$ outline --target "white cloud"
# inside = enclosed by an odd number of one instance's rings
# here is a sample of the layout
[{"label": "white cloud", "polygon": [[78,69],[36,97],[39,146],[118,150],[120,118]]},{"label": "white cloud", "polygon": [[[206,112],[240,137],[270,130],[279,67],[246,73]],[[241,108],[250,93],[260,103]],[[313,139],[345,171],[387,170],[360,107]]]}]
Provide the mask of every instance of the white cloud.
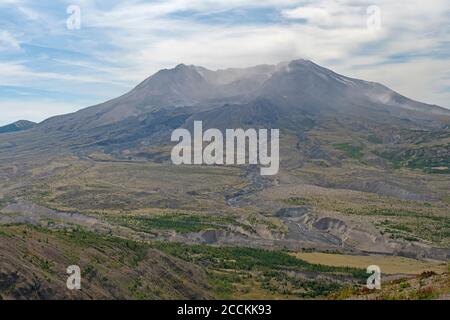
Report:
[{"label": "white cloud", "polygon": [[[56,62],[87,69],[85,73],[69,74],[41,68],[37,71],[30,66],[30,61],[0,62],[0,84],[31,84],[35,81],[66,81],[68,90],[72,84],[98,82],[125,86],[138,83],[161,68],[171,67],[178,63],[195,64],[211,68],[220,68],[270,63],[306,57],[346,75],[380,82],[407,96],[424,102],[437,104],[450,108],[448,58],[450,35],[448,19],[450,12],[450,2],[446,0],[412,0],[405,2],[386,0],[316,0],[186,0],[148,1],[136,0],[114,1],[109,6],[98,0],[76,0],[82,11],[82,30],[70,32],[65,29],[65,23],[58,18],[48,18],[50,13],[40,11],[29,2],[14,0],[3,0],[9,3],[19,3],[23,13],[32,23],[41,24],[42,16],[46,17],[46,33],[65,37],[72,40],[71,45],[82,53],[95,57],[96,62],[79,59],[55,59]],[[272,21],[264,23],[247,22],[245,14],[239,20],[227,14],[227,10],[246,8],[251,15],[253,9],[270,8],[279,15]],[[381,30],[375,32],[366,26],[368,16],[366,10],[371,4],[381,8]],[[185,10],[197,12],[204,17],[222,13],[224,20],[220,23],[207,23],[208,19],[198,20],[193,16],[175,18],[169,15]],[[24,37],[30,42],[43,31],[37,27],[31,30],[24,30]],[[61,9],[65,14],[65,5],[73,2],[66,0]]]},{"label": "white cloud", "polygon": [[[413,63],[402,63],[375,65],[369,66],[360,70],[342,70],[342,72],[355,77],[373,81],[380,82],[389,87],[394,88],[400,93],[410,98],[426,103],[435,104],[446,107],[450,107],[449,103],[450,99],[450,76],[449,61],[445,60],[433,60],[426,58],[415,59]],[[448,88],[444,91],[440,88]],[[408,80],[404,81],[407,76]]]},{"label": "white cloud", "polygon": [[16,85],[31,84],[39,80],[43,81],[50,80],[63,81],[87,83],[103,83],[112,84],[120,86],[127,86],[127,84],[123,81],[107,78],[106,76],[92,75],[76,75],[68,73],[47,72],[39,71],[34,71],[23,65],[23,61],[14,61],[12,62],[0,62],[0,70],[2,71],[0,74],[0,85]]},{"label": "white cloud", "polygon": [[328,11],[322,8],[312,7],[299,7],[294,9],[285,10],[282,12],[283,16],[284,16],[290,19],[304,19],[309,21],[309,22],[321,24],[330,22],[331,16]]},{"label": "white cloud", "polygon": [[8,51],[6,50],[19,51],[21,48],[19,42],[7,31],[5,30],[0,30],[0,51]]},{"label": "white cloud", "polygon": [[27,101],[25,100],[21,102],[13,100],[14,101],[2,100],[0,103],[0,126],[5,125],[20,120],[27,120],[36,122],[40,122],[48,118],[56,115],[60,115],[76,111],[78,108],[70,103],[51,101]]}]

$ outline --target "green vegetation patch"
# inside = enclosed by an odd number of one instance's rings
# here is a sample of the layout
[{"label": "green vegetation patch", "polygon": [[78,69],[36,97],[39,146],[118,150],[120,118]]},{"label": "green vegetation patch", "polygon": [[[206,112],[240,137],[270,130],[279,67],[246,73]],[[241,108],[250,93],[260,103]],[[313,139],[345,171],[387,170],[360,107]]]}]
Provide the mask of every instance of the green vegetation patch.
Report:
[{"label": "green vegetation patch", "polygon": [[381,232],[389,234],[391,238],[396,239],[400,238],[409,241],[417,241],[421,239],[431,241],[437,244],[444,246],[448,245],[450,238],[450,217],[442,215],[437,215],[430,212],[422,211],[414,211],[409,209],[395,208],[383,208],[372,206],[367,206],[359,208],[345,208],[338,210],[346,214],[367,216],[380,217],[387,217],[384,221],[375,224]]},{"label": "green vegetation patch", "polygon": [[349,143],[340,143],[336,144],[333,144],[333,147],[338,150],[343,151],[348,158],[356,159],[358,160],[362,158],[364,154],[362,151],[363,151],[363,147],[361,146],[356,146]]},{"label": "green vegetation patch", "polygon": [[307,271],[334,274],[345,274],[356,278],[363,279],[367,278],[365,270],[353,268],[327,266],[308,263],[293,256],[286,252],[244,247],[216,247],[201,245],[195,245],[189,246],[177,243],[156,243],[155,246],[162,251],[187,261],[208,266],[217,269],[242,270],[263,270],[263,271],[284,269],[294,271]]},{"label": "green vegetation patch", "polygon": [[341,289],[343,285],[338,282],[320,279],[307,279],[298,277],[294,277],[282,272],[272,271],[263,273],[262,280],[262,287],[272,293],[276,293],[280,292],[284,295],[291,295],[303,298],[312,298],[322,296],[324,296]]},{"label": "green vegetation patch", "polygon": [[157,230],[173,230],[180,233],[198,232],[211,229],[227,229],[227,226],[234,222],[234,218],[230,216],[225,217],[221,216],[201,215],[178,213],[173,213],[173,214],[150,216],[122,216],[113,218],[114,222],[118,223],[124,226],[131,228],[136,231],[149,232]]},{"label": "green vegetation patch", "polygon": [[391,150],[379,152],[375,151],[375,154],[391,162],[395,168],[406,167],[412,169],[420,169],[429,174],[450,174],[450,144],[444,145],[437,145],[411,149],[395,150]]},{"label": "green vegetation patch", "polygon": [[374,134],[370,134],[367,139],[370,142],[374,144],[381,144],[383,143],[382,139],[381,139],[375,135]]},{"label": "green vegetation patch", "polygon": [[340,211],[346,214],[364,215],[375,216],[403,217],[409,217],[430,219],[434,221],[438,221],[446,224],[450,223],[450,217],[442,216],[438,216],[422,212],[405,209],[399,208],[382,208],[374,206],[364,206],[366,207],[354,208],[345,208]]},{"label": "green vegetation patch", "polygon": [[289,205],[300,206],[306,205],[309,203],[308,199],[300,197],[291,197],[289,198],[284,200],[285,203]]},{"label": "green vegetation patch", "polygon": [[[274,251],[261,249],[240,247],[216,247],[201,245],[187,245],[176,243],[163,243],[159,242],[154,244],[156,248],[168,254],[189,262],[199,265],[207,270],[209,281],[217,298],[226,299],[232,299],[238,297],[259,297],[287,297],[310,298],[327,295],[342,288],[345,284],[338,280],[343,277],[358,282],[364,281],[367,276],[365,270],[347,267],[337,267],[311,264],[297,258],[284,251]],[[305,271],[310,275],[319,274],[326,278],[305,278]]]},{"label": "green vegetation patch", "polygon": [[22,227],[25,237],[29,232],[26,230],[34,231],[51,236],[55,237],[61,241],[66,245],[78,251],[81,249],[86,249],[93,248],[101,252],[114,248],[114,256],[110,256],[111,259],[119,261],[123,263],[127,262],[130,266],[135,266],[144,259],[148,251],[148,245],[131,240],[99,234],[94,232],[88,231],[80,227],[77,227],[73,229],[53,230],[37,226],[26,225]]}]

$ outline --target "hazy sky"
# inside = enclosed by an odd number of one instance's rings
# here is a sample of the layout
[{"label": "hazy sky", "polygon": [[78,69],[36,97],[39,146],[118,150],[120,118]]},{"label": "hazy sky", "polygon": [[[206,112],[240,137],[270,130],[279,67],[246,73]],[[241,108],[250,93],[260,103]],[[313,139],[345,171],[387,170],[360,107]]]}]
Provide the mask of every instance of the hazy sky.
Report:
[{"label": "hazy sky", "polygon": [[[331,1],[259,0],[171,0],[165,1],[73,0],[69,1],[47,0],[0,0],[0,125],[20,119],[40,121],[50,116],[69,112],[119,96],[159,69],[172,67],[179,63],[202,65],[211,69],[280,62],[300,58],[310,59],[321,65],[348,76],[380,82],[413,99],[450,108],[450,0],[415,0],[403,1],[381,0],[364,1],[350,0]],[[70,5],[79,6],[81,19],[77,20],[77,8]]]}]

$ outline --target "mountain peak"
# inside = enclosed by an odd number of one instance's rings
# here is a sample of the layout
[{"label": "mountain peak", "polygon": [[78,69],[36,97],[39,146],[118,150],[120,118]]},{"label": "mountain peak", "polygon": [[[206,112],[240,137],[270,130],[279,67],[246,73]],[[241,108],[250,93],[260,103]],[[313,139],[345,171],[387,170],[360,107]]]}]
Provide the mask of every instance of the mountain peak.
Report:
[{"label": "mountain peak", "polygon": [[306,59],[295,59],[297,60],[293,60],[289,63],[291,64],[298,65],[317,65],[310,60]]},{"label": "mountain peak", "polygon": [[167,71],[171,71],[186,72],[192,72],[192,71],[196,72],[196,66],[192,65],[187,65],[182,63],[180,64],[179,64],[172,69],[168,69]]},{"label": "mountain peak", "polygon": [[302,59],[298,59],[292,61],[285,66],[288,70],[313,70],[321,72],[327,71],[325,72],[332,72],[332,71],[321,66],[317,64],[310,60]]},{"label": "mountain peak", "polygon": [[184,70],[182,69],[186,70],[188,69],[191,70],[195,70],[195,66],[193,65],[187,65],[183,63],[181,63],[177,65],[176,66],[174,69],[179,70]]}]

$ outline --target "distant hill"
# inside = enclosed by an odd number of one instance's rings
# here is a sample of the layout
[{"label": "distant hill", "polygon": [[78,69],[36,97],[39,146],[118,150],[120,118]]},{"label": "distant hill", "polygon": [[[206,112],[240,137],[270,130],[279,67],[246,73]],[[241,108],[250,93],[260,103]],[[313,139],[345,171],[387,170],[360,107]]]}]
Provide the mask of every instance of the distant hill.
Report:
[{"label": "distant hill", "polygon": [[0,127],[0,134],[5,133],[21,131],[25,130],[30,129],[36,126],[38,124],[33,122],[25,120],[20,120],[18,121],[13,123],[5,126]]}]

